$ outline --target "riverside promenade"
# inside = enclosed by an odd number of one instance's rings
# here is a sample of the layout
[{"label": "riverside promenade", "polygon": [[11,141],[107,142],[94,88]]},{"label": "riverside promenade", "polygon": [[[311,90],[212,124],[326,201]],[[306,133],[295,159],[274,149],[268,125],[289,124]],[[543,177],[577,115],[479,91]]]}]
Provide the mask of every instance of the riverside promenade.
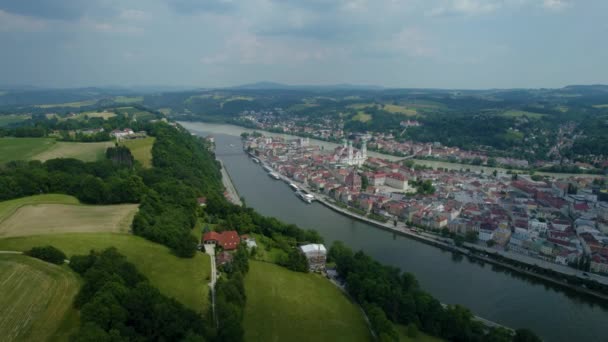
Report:
[{"label": "riverside promenade", "polygon": [[218,159],[221,166],[222,181],[225,189],[226,189],[226,196],[228,200],[232,203],[237,205],[242,206],[242,202],[238,193],[233,183],[231,178],[222,161]]}]

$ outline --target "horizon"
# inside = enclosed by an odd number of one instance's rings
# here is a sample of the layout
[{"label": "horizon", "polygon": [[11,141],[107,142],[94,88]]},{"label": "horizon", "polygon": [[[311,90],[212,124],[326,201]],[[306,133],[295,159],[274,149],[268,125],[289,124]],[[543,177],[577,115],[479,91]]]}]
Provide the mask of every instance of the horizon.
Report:
[{"label": "horizon", "polygon": [[602,14],[608,12],[608,2],[591,0],[584,3],[571,0],[381,0],[373,2],[366,0],[254,0],[250,1],[212,0],[203,1],[193,0],[94,0],[83,2],[75,0],[0,0],[0,43],[5,51],[0,57],[0,83],[30,85],[45,88],[115,87],[148,87],[224,88],[266,80],[291,85],[379,85],[391,89],[518,89],[559,88],[572,84],[602,84],[608,81],[608,46],[600,44],[608,29]]}]

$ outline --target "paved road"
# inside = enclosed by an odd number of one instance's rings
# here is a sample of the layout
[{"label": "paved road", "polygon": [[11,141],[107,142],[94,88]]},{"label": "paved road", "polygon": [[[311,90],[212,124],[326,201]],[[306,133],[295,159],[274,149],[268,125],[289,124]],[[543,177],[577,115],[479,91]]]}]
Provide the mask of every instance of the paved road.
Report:
[{"label": "paved road", "polygon": [[217,281],[217,274],[215,256],[215,246],[210,244],[205,244],[204,246],[206,255],[207,253],[210,257],[211,269],[211,279],[209,285],[211,289],[212,309],[213,314],[215,322],[216,322],[216,328],[218,325],[217,317],[215,313],[215,290],[214,288]]},{"label": "paved road", "polygon": [[218,159],[220,163],[221,167],[222,179],[223,184],[228,194],[228,198],[230,202],[237,205],[242,206],[242,203],[239,195],[236,189],[233,184],[229,174],[228,173],[222,161]]}]

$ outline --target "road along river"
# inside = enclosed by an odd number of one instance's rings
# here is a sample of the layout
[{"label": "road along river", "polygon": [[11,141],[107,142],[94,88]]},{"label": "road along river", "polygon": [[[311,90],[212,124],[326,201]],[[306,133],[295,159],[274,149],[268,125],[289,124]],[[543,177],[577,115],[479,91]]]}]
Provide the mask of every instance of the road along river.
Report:
[{"label": "road along river", "polygon": [[558,289],[546,284],[501,268],[479,263],[408,238],[378,228],[339,214],[318,203],[308,205],[296,197],[284,182],[273,180],[259,165],[252,162],[243,151],[239,135],[245,129],[235,126],[198,123],[182,123],[183,126],[200,135],[215,135],[217,157],[223,161],[240,196],[244,198],[247,205],[265,215],[274,216],[286,222],[293,223],[303,228],[316,229],[324,238],[327,245],[336,240],[344,241],[347,245],[356,250],[360,249],[383,263],[395,266],[416,276],[422,287],[441,301],[450,304],[460,304],[469,308],[477,315],[512,328],[525,327],[532,329],[546,341],[608,341],[608,308],[574,292]]}]

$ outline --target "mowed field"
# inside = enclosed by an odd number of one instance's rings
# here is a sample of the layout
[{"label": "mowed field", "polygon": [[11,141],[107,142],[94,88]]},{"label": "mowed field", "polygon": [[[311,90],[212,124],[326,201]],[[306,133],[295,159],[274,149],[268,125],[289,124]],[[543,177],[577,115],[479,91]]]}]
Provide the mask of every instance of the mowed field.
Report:
[{"label": "mowed field", "polygon": [[50,159],[63,158],[73,158],[85,161],[96,161],[104,158],[106,149],[113,146],[113,142],[107,141],[109,142],[95,142],[89,143],[67,142],[57,142],[44,151],[33,156],[31,159],[45,161]]},{"label": "mowed field", "polygon": [[25,205],[44,204],[68,204],[75,205],[80,204],[79,200],[72,196],[60,194],[45,194],[43,195],[39,195],[19,198],[17,199],[5,201],[0,202],[0,222],[4,221],[4,220],[10,216],[18,209]]},{"label": "mowed field", "polygon": [[77,254],[88,254],[91,249],[102,250],[109,247],[116,247],[128,260],[136,265],[137,269],[149,279],[153,285],[166,295],[174,298],[186,306],[198,312],[205,312],[208,308],[208,284],[210,277],[210,262],[208,254],[197,253],[194,258],[188,259],[177,257],[165,246],[151,242],[143,238],[129,234],[111,233],[68,233],[66,234],[59,234],[6,238],[0,239],[0,250],[8,250],[25,251],[35,246],[52,245],[62,250],[69,256]]},{"label": "mowed field", "polygon": [[0,127],[23,121],[28,119],[32,116],[28,115],[25,115],[12,114],[8,115],[0,115]]},{"label": "mowed field", "polygon": [[128,232],[130,225],[139,206],[135,204],[95,206],[91,205],[41,204],[24,205],[19,208],[11,215],[0,221],[0,237],[38,235],[73,232]]},{"label": "mowed field", "polygon": [[371,335],[361,312],[340,290],[320,275],[299,273],[291,271],[276,265],[257,261],[250,261],[250,269],[245,280],[245,284],[247,299],[244,318],[245,341],[371,341]]},{"label": "mowed field", "polygon": [[0,307],[2,311],[0,318],[0,341],[41,341],[46,340],[50,337],[65,339],[55,335],[63,322],[64,317],[74,315],[72,304],[74,298],[80,287],[79,277],[66,266],[59,266],[21,255],[0,254]]},{"label": "mowed field", "polygon": [[14,160],[26,160],[31,159],[35,156],[51,148],[57,142],[53,139],[47,138],[0,138],[0,164],[2,164]]},{"label": "mowed field", "polygon": [[154,137],[146,137],[148,138],[141,139],[125,140],[122,144],[130,149],[131,152],[135,159],[141,163],[143,167],[148,168],[152,166],[152,147],[154,143],[155,139]]}]

